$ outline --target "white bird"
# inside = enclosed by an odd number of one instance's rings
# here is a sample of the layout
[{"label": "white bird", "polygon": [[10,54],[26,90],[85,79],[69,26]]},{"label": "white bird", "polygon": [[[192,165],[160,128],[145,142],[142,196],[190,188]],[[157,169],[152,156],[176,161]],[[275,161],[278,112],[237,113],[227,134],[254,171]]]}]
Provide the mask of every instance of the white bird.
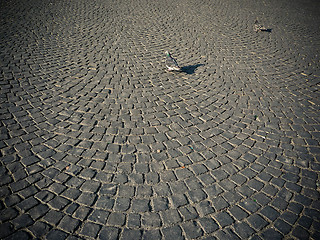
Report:
[{"label": "white bird", "polygon": [[164,52],[166,53],[166,58],[165,63],[168,70],[169,71],[181,71],[181,69],[178,64],[177,62],[171,55],[168,51]]}]

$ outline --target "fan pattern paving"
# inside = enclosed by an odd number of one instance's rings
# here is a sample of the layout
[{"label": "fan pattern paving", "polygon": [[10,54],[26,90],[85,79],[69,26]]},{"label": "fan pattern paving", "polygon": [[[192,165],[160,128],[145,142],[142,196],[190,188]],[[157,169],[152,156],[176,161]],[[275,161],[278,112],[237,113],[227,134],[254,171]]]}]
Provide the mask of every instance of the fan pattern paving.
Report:
[{"label": "fan pattern paving", "polygon": [[[0,146],[0,239],[9,239],[260,239],[320,239],[320,217],[319,186],[320,155],[319,80],[319,35],[319,1],[282,1],[268,0],[261,2],[227,0],[203,1],[188,0],[176,1],[119,0],[21,1],[1,1],[0,28],[1,89]],[[167,73],[164,61],[167,49],[174,55],[183,72]],[[253,26],[256,19],[271,31],[255,33]]]}]

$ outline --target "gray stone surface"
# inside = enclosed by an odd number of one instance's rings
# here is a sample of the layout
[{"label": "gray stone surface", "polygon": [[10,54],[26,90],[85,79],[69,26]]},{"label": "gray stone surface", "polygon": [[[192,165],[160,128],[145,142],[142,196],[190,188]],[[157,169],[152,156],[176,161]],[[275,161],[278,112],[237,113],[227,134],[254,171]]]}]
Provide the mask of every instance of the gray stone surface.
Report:
[{"label": "gray stone surface", "polygon": [[[320,68],[319,47],[320,2],[315,0],[301,1],[268,0],[264,1],[208,0],[153,1],[141,0],[71,0],[67,1],[11,0],[0,3],[0,239],[266,239],[319,239],[320,233],[319,171],[320,167],[320,124],[319,105]],[[177,59],[183,71],[178,73],[166,72],[164,61],[166,49]],[[255,19],[271,30],[260,32],[252,31]]]}]

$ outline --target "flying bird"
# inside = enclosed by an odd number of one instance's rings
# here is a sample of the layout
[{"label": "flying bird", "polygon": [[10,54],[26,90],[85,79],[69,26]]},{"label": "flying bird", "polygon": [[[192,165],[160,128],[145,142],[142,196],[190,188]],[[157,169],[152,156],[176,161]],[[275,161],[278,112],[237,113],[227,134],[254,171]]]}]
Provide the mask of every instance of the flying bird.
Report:
[{"label": "flying bird", "polygon": [[181,69],[178,64],[177,62],[171,55],[168,51],[164,52],[166,53],[166,58],[165,63],[168,70],[169,71],[181,71]]}]

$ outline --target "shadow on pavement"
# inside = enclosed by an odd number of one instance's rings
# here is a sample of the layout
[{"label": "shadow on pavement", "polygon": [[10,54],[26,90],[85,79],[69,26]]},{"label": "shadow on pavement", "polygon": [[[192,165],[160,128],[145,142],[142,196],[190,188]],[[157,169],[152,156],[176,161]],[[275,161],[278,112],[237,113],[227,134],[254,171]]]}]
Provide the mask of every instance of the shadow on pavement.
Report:
[{"label": "shadow on pavement", "polygon": [[197,68],[204,65],[205,64],[197,64],[195,65],[191,65],[182,67],[181,70],[181,71],[186,73],[189,74],[193,74]]},{"label": "shadow on pavement", "polygon": [[266,29],[263,29],[260,31],[267,32],[271,33],[272,31],[272,29],[270,28]]}]

